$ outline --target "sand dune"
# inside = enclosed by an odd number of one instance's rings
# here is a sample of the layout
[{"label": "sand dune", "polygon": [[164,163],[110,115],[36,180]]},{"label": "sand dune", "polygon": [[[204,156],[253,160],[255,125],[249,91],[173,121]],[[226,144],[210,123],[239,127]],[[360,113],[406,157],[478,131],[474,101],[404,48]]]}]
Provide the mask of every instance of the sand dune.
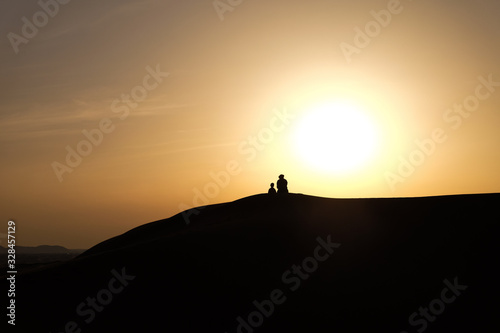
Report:
[{"label": "sand dune", "polygon": [[20,274],[17,283],[17,329],[27,332],[97,332],[363,332],[469,332],[492,331],[499,326],[496,319],[498,312],[498,233],[500,194],[482,194],[416,198],[336,199],[291,194],[283,196],[256,195],[228,203],[205,207],[186,224],[181,214],[167,219],[146,224],[99,244],[67,263]]}]

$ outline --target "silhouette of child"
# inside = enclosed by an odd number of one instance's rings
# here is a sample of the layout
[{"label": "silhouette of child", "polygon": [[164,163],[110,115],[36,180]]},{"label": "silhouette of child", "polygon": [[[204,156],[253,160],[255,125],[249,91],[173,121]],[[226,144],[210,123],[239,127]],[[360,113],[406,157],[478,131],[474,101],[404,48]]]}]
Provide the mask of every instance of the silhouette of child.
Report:
[{"label": "silhouette of child", "polygon": [[277,186],[278,192],[276,193],[281,194],[288,193],[288,191],[287,184],[288,184],[286,179],[285,179],[283,174],[282,174],[278,176],[280,177],[279,178],[277,182]]},{"label": "silhouette of child", "polygon": [[270,185],[270,189],[268,190],[268,194],[276,194],[276,189],[274,187],[274,183],[271,183]]}]

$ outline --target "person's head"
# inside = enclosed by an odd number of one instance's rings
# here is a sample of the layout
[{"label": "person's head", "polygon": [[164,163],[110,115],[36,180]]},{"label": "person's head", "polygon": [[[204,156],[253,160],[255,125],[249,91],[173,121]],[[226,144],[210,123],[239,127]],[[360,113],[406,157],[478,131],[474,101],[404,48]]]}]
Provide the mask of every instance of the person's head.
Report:
[{"label": "person's head", "polygon": [[284,177],[283,173],[282,175],[281,173],[279,176],[279,179],[283,179]]},{"label": "person's head", "polygon": [[274,187],[274,183],[271,183],[270,186],[272,189]]}]

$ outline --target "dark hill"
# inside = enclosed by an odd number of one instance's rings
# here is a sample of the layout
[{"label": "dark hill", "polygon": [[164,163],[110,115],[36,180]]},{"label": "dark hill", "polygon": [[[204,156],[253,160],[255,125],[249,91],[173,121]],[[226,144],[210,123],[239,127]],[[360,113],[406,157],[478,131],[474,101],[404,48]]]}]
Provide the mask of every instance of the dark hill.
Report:
[{"label": "dark hill", "polygon": [[[35,247],[21,246],[16,245],[15,250],[16,248],[16,254],[59,254],[80,253],[85,250],[73,249],[68,249],[62,246],[52,245],[40,245]],[[4,254],[8,252],[8,248],[6,247],[0,246],[0,253]]]},{"label": "dark hill", "polygon": [[[292,194],[281,197],[258,195],[223,204],[204,207],[186,224],[181,214],[159,221],[146,224],[97,245],[69,262],[17,275],[17,329],[26,332],[117,332],[355,332],[475,332],[498,331],[499,293],[498,286],[498,233],[500,194],[465,195],[415,198],[333,199]],[[3,279],[2,290],[8,290]],[[270,307],[271,297],[277,303]]]}]

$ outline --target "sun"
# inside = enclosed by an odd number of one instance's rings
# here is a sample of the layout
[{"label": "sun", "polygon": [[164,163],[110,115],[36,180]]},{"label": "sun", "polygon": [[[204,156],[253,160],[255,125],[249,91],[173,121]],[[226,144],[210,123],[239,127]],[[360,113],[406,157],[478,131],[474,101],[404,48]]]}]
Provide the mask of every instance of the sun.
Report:
[{"label": "sun", "polygon": [[354,103],[349,101],[337,101],[333,102],[326,102],[312,106],[305,111],[303,117],[299,120],[293,136],[294,149],[300,160],[315,170],[331,173],[342,174],[358,170],[360,168],[365,167],[377,152],[378,140],[377,129],[374,121],[358,106]]}]

